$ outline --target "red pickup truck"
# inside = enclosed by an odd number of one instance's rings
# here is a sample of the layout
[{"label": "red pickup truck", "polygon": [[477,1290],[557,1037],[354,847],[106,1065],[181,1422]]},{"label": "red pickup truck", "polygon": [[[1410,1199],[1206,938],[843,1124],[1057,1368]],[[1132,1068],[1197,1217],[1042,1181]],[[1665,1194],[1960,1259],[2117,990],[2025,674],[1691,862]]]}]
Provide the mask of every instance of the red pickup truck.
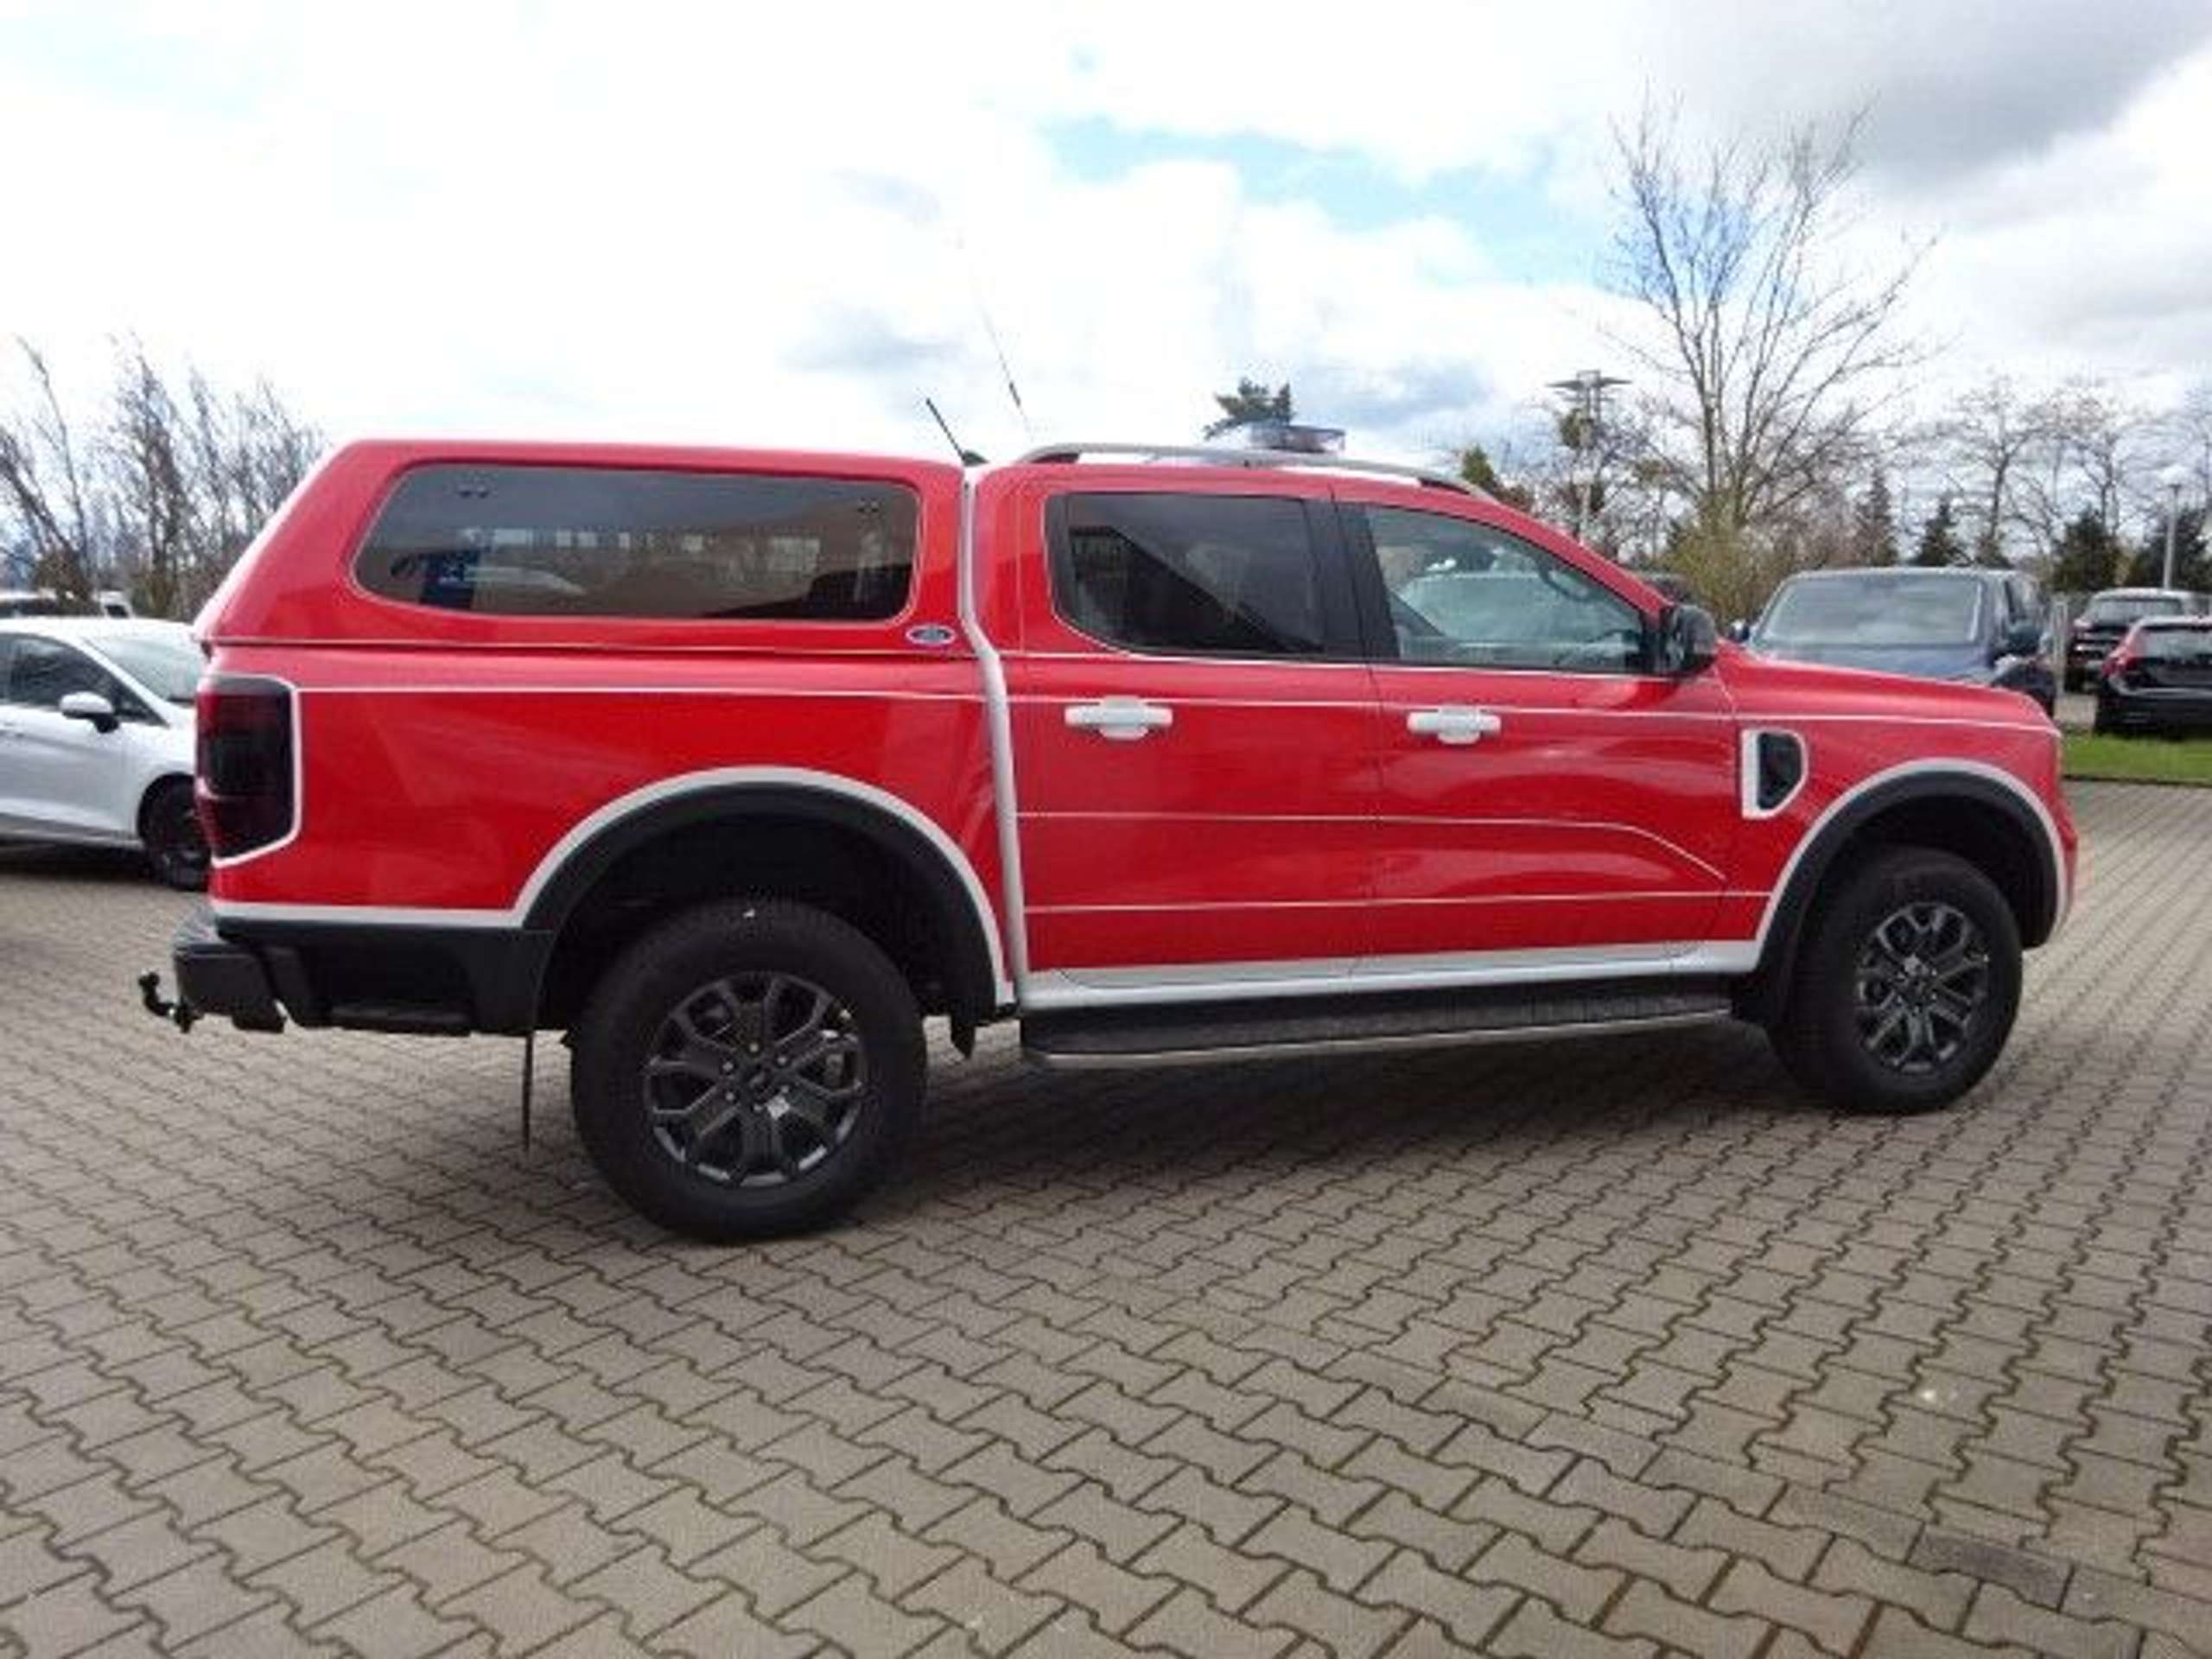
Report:
[{"label": "red pickup truck", "polygon": [[1068,445],[988,469],[856,455],[570,445],[370,442],[337,450],[273,522],[201,616],[199,804],[213,853],[210,905],[174,952],[182,1002],[253,1029],[330,1026],[427,1033],[565,1032],[579,1134],[614,1189],[667,1226],[709,1238],[770,1234],[832,1217],[884,1175],[920,1115],[929,1015],[964,1050],[981,1026],[1018,1019],[1024,1051],[1049,1065],[1116,1065],[1662,1026],[1733,1016],[1763,1024],[1796,1077],[1843,1108],[1899,1112],[1947,1103],[1981,1078],[2012,1026],[2024,948],[2047,939],[2068,911],[2075,853],[2052,725],[2018,694],[1766,661],[1716,640],[1708,616],[1457,480],[1335,457]]}]

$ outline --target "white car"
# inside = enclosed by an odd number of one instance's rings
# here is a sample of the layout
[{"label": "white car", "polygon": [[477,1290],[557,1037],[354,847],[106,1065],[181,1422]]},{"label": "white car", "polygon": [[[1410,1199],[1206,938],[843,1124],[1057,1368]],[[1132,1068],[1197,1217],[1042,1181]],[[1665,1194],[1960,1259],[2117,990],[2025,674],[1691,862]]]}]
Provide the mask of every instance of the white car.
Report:
[{"label": "white car", "polygon": [[0,838],[143,849],[156,875],[173,887],[204,887],[208,859],[192,804],[194,746],[194,692],[204,660],[183,624],[104,617],[0,617]]}]

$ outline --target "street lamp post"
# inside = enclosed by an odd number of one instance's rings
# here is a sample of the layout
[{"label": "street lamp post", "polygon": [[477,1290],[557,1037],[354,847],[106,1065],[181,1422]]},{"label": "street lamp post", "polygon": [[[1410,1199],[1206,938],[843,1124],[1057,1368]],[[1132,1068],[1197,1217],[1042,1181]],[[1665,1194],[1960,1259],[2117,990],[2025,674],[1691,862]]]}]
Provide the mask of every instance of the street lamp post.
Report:
[{"label": "street lamp post", "polygon": [[2178,465],[2169,465],[2160,475],[2168,496],[2168,508],[2165,529],[2165,540],[2161,586],[2169,591],[2174,587],[2177,518],[2180,493],[2188,478],[2185,470]]},{"label": "street lamp post", "polygon": [[[1580,423],[1582,447],[1594,447],[1603,425],[1605,393],[1609,390],[1630,384],[1624,378],[1609,376],[1596,369],[1584,369],[1568,378],[1549,383],[1550,388],[1567,396]],[[1591,497],[1593,482],[1591,467],[1578,467],[1575,537],[1584,540],[1591,509]]]}]

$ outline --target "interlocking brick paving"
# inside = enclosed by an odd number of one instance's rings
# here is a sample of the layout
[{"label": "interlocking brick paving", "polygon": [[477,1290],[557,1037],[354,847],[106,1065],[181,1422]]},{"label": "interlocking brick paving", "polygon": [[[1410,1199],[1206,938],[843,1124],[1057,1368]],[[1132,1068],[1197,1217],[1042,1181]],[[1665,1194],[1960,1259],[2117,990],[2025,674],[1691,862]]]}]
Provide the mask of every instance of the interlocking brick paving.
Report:
[{"label": "interlocking brick paving", "polygon": [[2212,792],[2082,787],[2086,891],[2062,941],[2032,958],[2022,1028],[1993,1079],[1959,1109],[1910,1121],[1844,1121],[1792,1097],[1758,1035],[1744,1029],[1177,1073],[1042,1075],[995,1036],[970,1064],[939,1050],[931,1121],[913,1167],[847,1228],[763,1248],[709,1249],[672,1240],[610,1202],[575,1151],[556,1046],[541,1055],[540,1143],[525,1157],[514,1136],[517,1044],[164,1029],[131,1008],[130,978],[158,961],[184,903],[102,856],[0,852],[0,1651],[34,1654],[809,1654],[1567,1655],[2182,1654],[2212,1634]]}]

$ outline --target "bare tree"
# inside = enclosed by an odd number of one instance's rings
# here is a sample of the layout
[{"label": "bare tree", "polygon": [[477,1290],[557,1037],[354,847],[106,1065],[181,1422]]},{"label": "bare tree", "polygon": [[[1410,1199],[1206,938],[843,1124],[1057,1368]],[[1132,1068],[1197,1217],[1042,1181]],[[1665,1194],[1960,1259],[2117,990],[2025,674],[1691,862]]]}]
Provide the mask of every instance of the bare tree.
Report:
[{"label": "bare tree", "polygon": [[2110,536],[2120,536],[2130,508],[2136,505],[2147,465],[2146,446],[2155,440],[2155,432],[2142,410],[2097,382],[2075,379],[2054,394],[2053,404],[2062,457],[2061,471],[2082,509],[2092,512]]},{"label": "bare tree", "polygon": [[47,359],[29,341],[16,340],[31,379],[30,409],[20,416],[0,416],[0,504],[16,521],[34,556],[34,582],[73,601],[89,601],[92,589],[94,517],[88,500],[87,462],[59,397]]},{"label": "bare tree", "polygon": [[1673,126],[1647,111],[1634,128],[1616,132],[1622,219],[1614,240],[1611,285],[1643,309],[1654,329],[1621,339],[1660,392],[1652,455],[1688,509],[1677,556],[1701,566],[1706,591],[1718,601],[1747,609],[1758,599],[1770,554],[1748,544],[1786,521],[1796,509],[1866,469],[1869,427],[1896,395],[1899,372],[1921,356],[1898,333],[1898,309],[1923,250],[1909,250],[1888,272],[1863,273],[1847,252],[1859,121],[1828,134],[1809,124],[1769,146],[1734,139],[1687,155]]},{"label": "bare tree", "polygon": [[311,467],[325,443],[321,434],[294,416],[265,379],[247,391],[223,394],[195,370],[188,378],[186,391],[189,416],[186,438],[196,492],[200,538],[199,585],[209,592]]},{"label": "bare tree", "polygon": [[30,387],[13,413],[0,404],[0,550],[19,545],[33,554],[34,582],[80,604],[101,586],[126,586],[139,607],[159,615],[188,615],[207,597],[258,529],[306,473],[324,444],[321,434],[295,416],[265,381],[239,393],[224,391],[192,370],[179,386],[134,339],[119,341],[106,407],[97,420],[73,423],[41,353],[22,341]]},{"label": "bare tree", "polygon": [[106,440],[120,529],[139,560],[134,588],[148,609],[158,615],[178,615],[193,579],[200,543],[194,489],[188,480],[183,418],[167,385],[135,340],[121,347]]},{"label": "bare tree", "polygon": [[1650,415],[1642,404],[1626,404],[1608,410],[1602,423],[1589,422],[1578,410],[1534,401],[1516,411],[1509,428],[1447,445],[1440,454],[1443,466],[1541,518],[1573,530],[1586,544],[1619,561],[1632,563],[1656,561],[1666,550],[1668,494],[1664,480],[1651,463]]},{"label": "bare tree", "polygon": [[2005,564],[2015,531],[2024,531],[2044,551],[2050,542],[2050,515],[2033,507],[2039,472],[2055,461],[2063,477],[2067,410],[2059,397],[2024,396],[2007,378],[1996,374],[1960,395],[1929,430],[1942,457],[1945,480],[1970,533],[1974,556],[1982,564]]}]

